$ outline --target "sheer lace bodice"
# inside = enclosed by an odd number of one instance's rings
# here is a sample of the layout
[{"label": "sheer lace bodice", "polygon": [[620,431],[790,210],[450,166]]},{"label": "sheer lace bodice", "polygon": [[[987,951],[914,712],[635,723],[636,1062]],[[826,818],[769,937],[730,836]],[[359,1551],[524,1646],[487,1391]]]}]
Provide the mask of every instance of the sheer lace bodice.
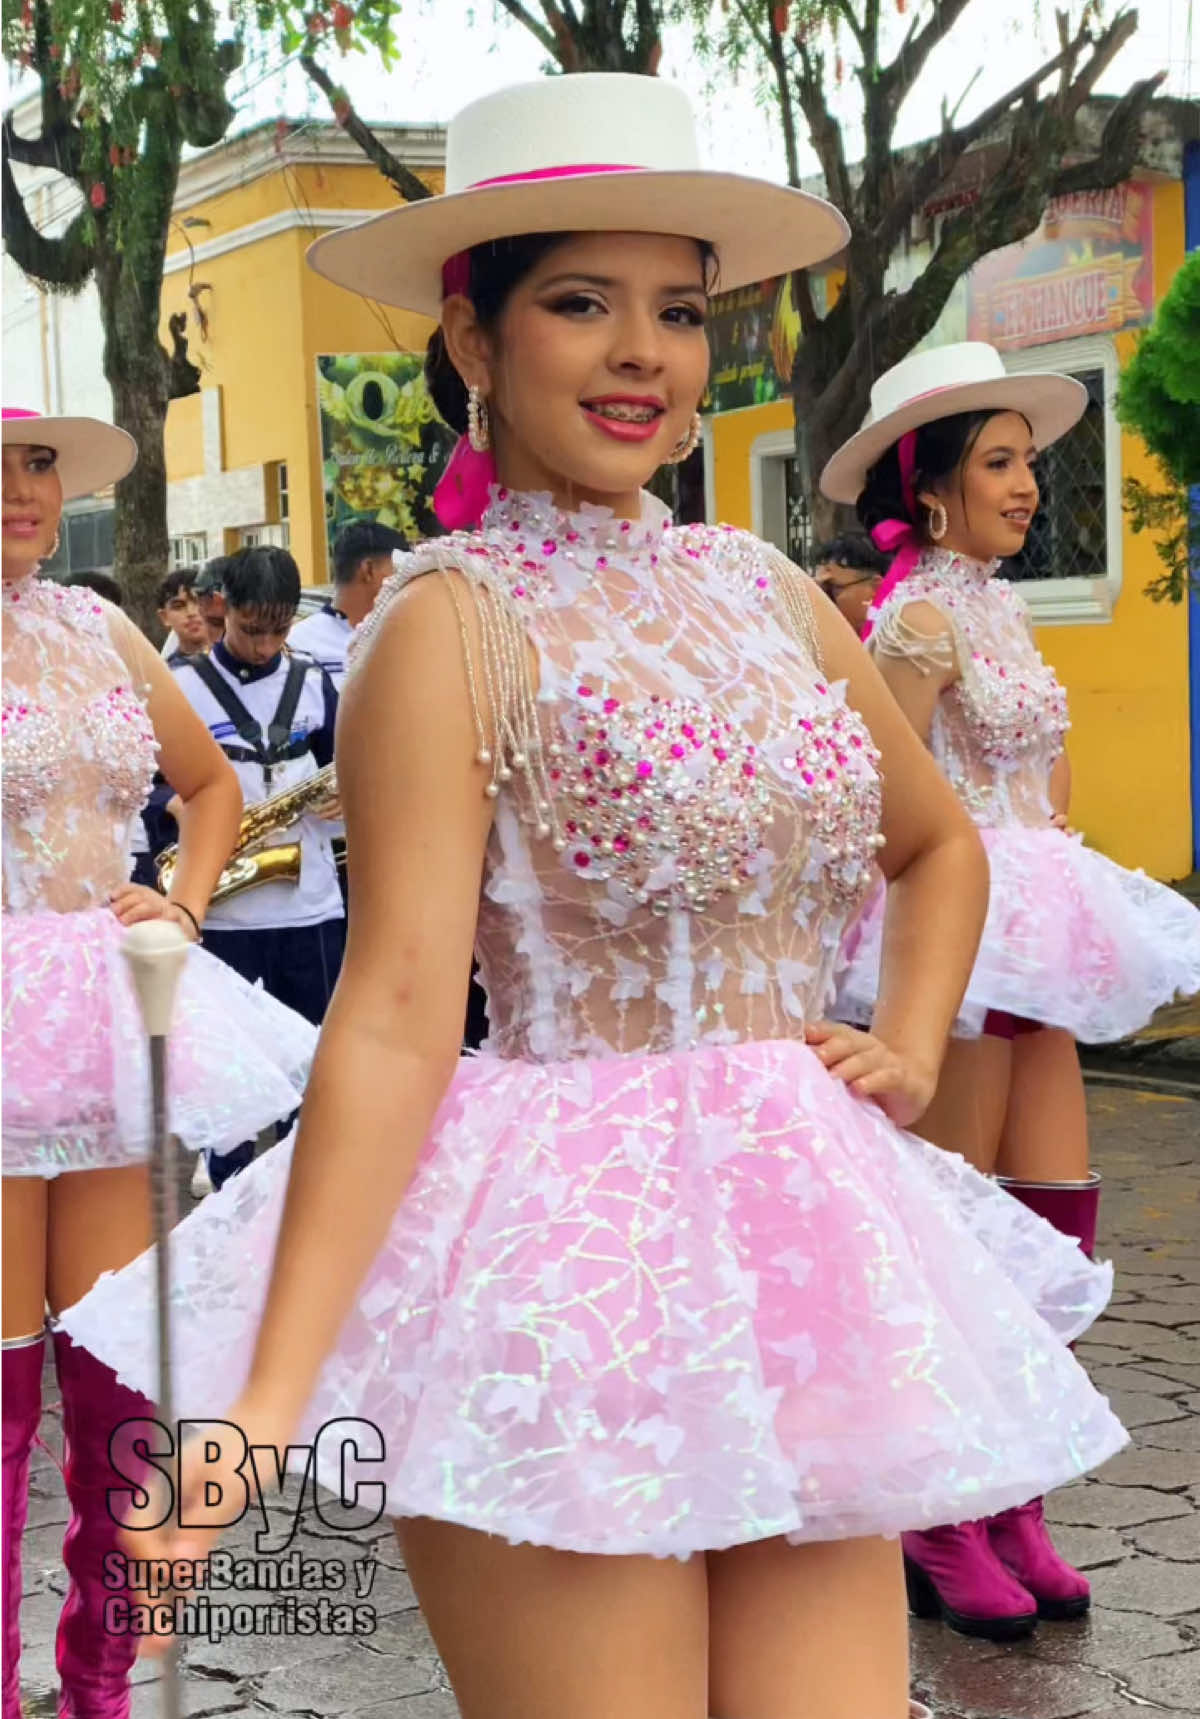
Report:
[{"label": "sheer lace bodice", "polygon": [[[880,608],[869,644],[876,654],[904,657],[926,672],[954,667],[958,676],[938,700],[929,741],[935,758],[976,822],[993,828],[1010,824],[1043,827],[1052,811],[1048,797],[1049,776],[1069,727],[1065,692],[1036,647],[1024,602],[1011,585],[994,577],[998,563],[982,564],[949,551],[929,550]],[[930,603],[949,623],[952,636],[932,639],[908,624],[905,611],[916,602]]]},{"label": "sheer lace bodice", "polygon": [[154,735],[136,679],[136,631],[122,615],[89,590],[28,579],[3,587],[3,880],[5,909],[70,911],[100,905],[128,876],[131,823],[148,796],[155,760]]},{"label": "sheer lace bodice", "polygon": [[644,496],[642,519],[623,523],[601,508],[563,516],[545,497],[497,494],[478,534],[448,537],[401,558],[360,635],[352,661],[358,670],[396,592],[418,574],[447,573],[455,603],[469,590],[479,615],[484,649],[471,671],[496,715],[497,740],[480,733],[497,802],[480,903],[477,950],[489,998],[490,1050],[540,1061],[794,1036],[825,1009],[842,928],[869,883],[881,835],[877,755],[864,724],[817,664],[805,577],[769,547],[732,528],[673,528],[660,505]]}]

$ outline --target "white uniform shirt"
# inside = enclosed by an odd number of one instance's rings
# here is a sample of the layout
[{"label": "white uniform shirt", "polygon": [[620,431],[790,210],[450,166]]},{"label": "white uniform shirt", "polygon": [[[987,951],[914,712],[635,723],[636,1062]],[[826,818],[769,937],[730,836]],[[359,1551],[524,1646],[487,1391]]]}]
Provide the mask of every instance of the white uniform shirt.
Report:
[{"label": "white uniform shirt", "polygon": [[324,607],[294,624],[288,635],[288,647],[311,657],[329,674],[339,695],[345,681],[348,648],[354,629],[350,621],[328,602]]},{"label": "white uniform shirt", "polygon": [[[272,929],[309,926],[345,916],[331,844],[331,826],[309,815],[279,840],[279,845],[298,841],[302,850],[300,883],[276,882],[261,885],[209,909],[204,922],[207,929]],[[311,736],[311,749],[271,766],[269,786],[260,762],[232,757],[247,808],[311,778],[332,756],[337,694],[328,677],[315,663],[306,674],[291,727],[292,739]],[[265,734],[280,703],[291,660],[285,653],[264,670],[240,664],[218,643],[208,658]],[[243,748],[233,721],[194,669],[181,659],[175,670],[180,688],[223,750]]]}]

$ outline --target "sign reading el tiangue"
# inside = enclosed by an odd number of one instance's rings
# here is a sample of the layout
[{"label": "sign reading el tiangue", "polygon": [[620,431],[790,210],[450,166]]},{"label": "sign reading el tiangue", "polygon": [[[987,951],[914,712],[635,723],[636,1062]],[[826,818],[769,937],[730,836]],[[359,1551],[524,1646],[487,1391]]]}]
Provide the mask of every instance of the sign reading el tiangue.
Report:
[{"label": "sign reading el tiangue", "polygon": [[1134,181],[1105,191],[1078,193],[1051,201],[1038,231],[1028,239],[985,257],[969,276],[968,338],[988,341],[1002,351],[1033,347],[1087,335],[1112,334],[1150,320],[1154,307],[1151,187]]}]

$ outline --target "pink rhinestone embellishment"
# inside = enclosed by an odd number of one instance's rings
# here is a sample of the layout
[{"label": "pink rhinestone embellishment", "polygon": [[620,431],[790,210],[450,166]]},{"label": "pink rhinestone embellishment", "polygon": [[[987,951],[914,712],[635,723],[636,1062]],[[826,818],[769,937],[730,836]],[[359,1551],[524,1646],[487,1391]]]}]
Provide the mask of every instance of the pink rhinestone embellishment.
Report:
[{"label": "pink rhinestone embellishment", "polygon": [[563,858],[568,868],[595,881],[617,880],[653,912],[704,911],[715,898],[743,889],[751,878],[751,862],[763,845],[764,821],[770,812],[770,793],[754,764],[755,748],[727,721],[695,701],[660,698],[629,706],[609,697],[601,701],[590,687],[578,688],[584,706],[563,719],[576,751],[566,756],[560,789],[570,801],[572,817],[563,824],[568,839]]}]

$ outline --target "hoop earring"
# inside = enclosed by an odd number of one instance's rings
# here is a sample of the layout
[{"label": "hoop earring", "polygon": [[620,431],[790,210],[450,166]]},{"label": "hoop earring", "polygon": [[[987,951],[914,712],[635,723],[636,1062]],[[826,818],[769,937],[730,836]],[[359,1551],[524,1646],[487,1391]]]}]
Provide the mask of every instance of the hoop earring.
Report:
[{"label": "hoop earring", "polygon": [[61,542],[61,531],[57,529],[53,541],[47,556],[47,560],[52,560],[57,554],[59,550]]},{"label": "hoop earring", "polygon": [[948,529],[948,517],[945,507],[940,502],[935,504],[930,510],[928,527],[931,538],[936,542],[940,542],[944,537]]},{"label": "hoop earring", "polygon": [[699,444],[702,436],[702,421],[700,413],[696,411],[692,416],[688,434],[681,440],[667,457],[667,463],[680,464],[687,460]]},{"label": "hoop earring", "polygon": [[475,453],[484,453],[490,448],[490,430],[489,417],[486,404],[478,388],[472,384],[468,389],[468,404],[467,408],[468,428],[468,438],[470,446]]}]

